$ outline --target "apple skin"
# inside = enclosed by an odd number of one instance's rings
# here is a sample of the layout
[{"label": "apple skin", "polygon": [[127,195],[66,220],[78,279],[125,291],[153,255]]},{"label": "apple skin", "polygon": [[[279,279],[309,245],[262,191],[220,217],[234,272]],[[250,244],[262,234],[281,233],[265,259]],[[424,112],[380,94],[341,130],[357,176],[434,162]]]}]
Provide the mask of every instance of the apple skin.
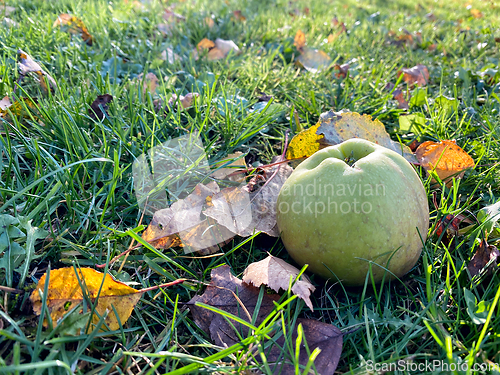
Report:
[{"label": "apple skin", "polygon": [[[283,243],[291,257],[300,265],[308,264],[308,270],[327,279],[341,280],[345,286],[363,286],[370,267],[375,282],[380,282],[385,275],[385,280],[403,276],[416,264],[427,236],[429,225],[429,210],[426,192],[419,177],[409,162],[396,152],[363,139],[356,138],[320,150],[297,166],[280,191],[277,202],[277,222]],[[352,166],[344,162],[347,157],[355,158]]]}]

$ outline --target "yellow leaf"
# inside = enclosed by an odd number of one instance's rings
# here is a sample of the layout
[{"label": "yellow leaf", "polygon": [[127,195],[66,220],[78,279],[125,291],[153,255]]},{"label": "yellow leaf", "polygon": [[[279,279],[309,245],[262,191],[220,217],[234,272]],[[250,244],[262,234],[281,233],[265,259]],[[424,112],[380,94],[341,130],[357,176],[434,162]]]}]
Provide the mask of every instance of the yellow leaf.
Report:
[{"label": "yellow leaf", "polygon": [[419,146],[416,151],[416,156],[418,160],[427,172],[434,170],[441,180],[445,182],[449,188],[452,184],[452,177],[462,178],[466,169],[474,167],[474,161],[464,150],[457,145],[455,141],[444,140],[444,141],[438,143],[430,141],[426,141]]},{"label": "yellow leaf", "polygon": [[324,136],[316,134],[317,131],[321,123],[319,123],[305,130],[304,130],[293,137],[289,144],[286,156],[288,160],[289,159],[301,158],[310,156],[320,149],[321,147],[319,142]]},{"label": "yellow leaf", "polygon": [[[134,307],[142,296],[142,292],[134,289],[121,282],[116,281],[108,274],[104,274],[89,268],[78,269],[78,278],[74,268],[69,267],[51,271],[46,300],[48,309],[54,326],[56,326],[61,318],[84,299],[84,293],[88,295],[91,301],[96,303],[95,312],[92,317],[92,324],[95,326],[103,315],[107,314],[105,321],[110,330],[118,330],[120,325],[112,306],[115,308],[122,326],[129,319]],[[41,294],[45,287],[46,273],[40,279],[36,288],[30,296],[34,311],[38,316],[41,312],[42,304]],[[95,329],[90,325],[89,331]],[[84,287],[84,292],[81,287],[80,282]],[[44,327],[48,322],[44,321]]]},{"label": "yellow leaf", "polygon": [[59,26],[62,27],[66,27],[66,31],[72,34],[80,34],[83,40],[90,46],[93,44],[93,37],[89,33],[85,25],[81,20],[76,17],[69,14],[60,14],[55,22],[54,21],[53,27]]}]

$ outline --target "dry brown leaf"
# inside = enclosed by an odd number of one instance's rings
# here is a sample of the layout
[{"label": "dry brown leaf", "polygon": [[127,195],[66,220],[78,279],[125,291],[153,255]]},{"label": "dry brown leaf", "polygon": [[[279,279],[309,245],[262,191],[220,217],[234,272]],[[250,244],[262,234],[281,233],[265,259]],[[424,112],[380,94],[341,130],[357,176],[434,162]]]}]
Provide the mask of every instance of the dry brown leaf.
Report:
[{"label": "dry brown leaf", "polygon": [[218,38],[214,42],[204,37],[198,44],[194,52],[194,58],[197,59],[199,58],[199,52],[203,50],[208,50],[207,57],[209,61],[215,61],[220,60],[226,58],[231,51],[239,54],[240,50],[234,42],[230,40],[225,40]]},{"label": "dry brown leaf", "polygon": [[215,220],[220,224],[242,237],[246,237],[260,231],[277,238],[279,234],[276,222],[276,204],[278,195],[282,186],[291,173],[293,169],[285,163],[261,169],[265,175],[259,175],[262,186],[257,189],[253,180],[242,188],[227,188],[212,197],[212,205],[204,211],[205,215]]},{"label": "dry brown leaf", "polygon": [[294,44],[297,49],[297,50],[301,51],[305,46],[306,42],[306,38],[304,33],[300,30],[298,30],[294,38]]},{"label": "dry brown leaf", "polygon": [[424,65],[419,64],[411,68],[403,68],[398,74],[399,77],[403,73],[403,79],[407,84],[411,86],[415,84],[420,85],[418,86],[423,86],[427,85],[429,78],[429,73],[427,67]]},{"label": "dry brown leaf", "polygon": [[201,251],[207,249],[207,252],[218,250],[218,244],[224,244],[236,235],[225,227],[204,216],[202,213],[203,208],[207,205],[207,201],[211,202],[212,196],[220,191],[219,186],[213,181],[206,185],[198,184],[190,195],[173,203],[170,207],[156,211],[151,222],[142,236],[144,240],[150,243],[157,248],[165,248],[179,246],[184,248],[185,252]]},{"label": "dry brown leaf", "polygon": [[473,8],[469,10],[471,11],[470,12],[473,17],[477,19],[481,18],[483,17],[483,13],[477,9]]},{"label": "dry brown leaf", "polygon": [[242,22],[246,21],[246,17],[243,15],[241,10],[237,10],[233,11],[233,17],[231,17],[234,22]]},{"label": "dry brown leaf", "polygon": [[72,34],[80,34],[82,38],[86,43],[87,45],[92,46],[93,42],[93,37],[89,33],[85,25],[81,20],[74,16],[69,14],[60,14],[55,22],[54,21],[53,27],[61,27],[66,29],[64,30]]},{"label": "dry brown leaf", "polygon": [[[259,289],[243,282],[232,275],[228,266],[225,265],[212,270],[212,280],[203,295],[194,297],[188,304],[196,324],[212,338],[216,345],[226,347],[239,343],[238,334],[234,332],[233,325],[243,337],[248,337],[251,333],[248,327],[232,320],[230,325],[223,316],[200,306],[200,302],[223,310],[248,322],[252,322],[252,316],[256,317],[254,325],[258,326],[275,308],[274,302],[280,298],[277,294],[264,294],[258,311],[255,315],[255,309],[258,301]],[[314,320],[303,319],[299,318],[296,324],[301,325],[304,333],[303,341],[307,342],[310,352],[317,348],[321,350],[314,363],[317,372],[322,375],[333,375],[337,366],[342,350],[343,335],[337,327]],[[267,362],[273,373],[285,375],[295,375],[295,368],[283,355],[283,351],[287,356],[288,351],[285,346],[285,341],[280,330],[270,334],[275,344],[265,351]],[[300,348],[299,360],[299,363],[303,366],[308,362],[309,356],[304,348]],[[289,332],[293,331],[290,342],[296,345],[297,333],[296,327],[289,327]],[[294,354],[299,348],[295,348],[292,348]],[[261,357],[256,355],[257,360]]]},{"label": "dry brown leaf", "polygon": [[176,94],[172,94],[171,98],[169,100],[168,104],[170,108],[174,108],[178,110],[179,108],[179,103],[181,108],[182,109],[186,109],[192,106],[195,99],[196,98],[200,96],[199,93],[189,93],[184,96],[181,95],[179,98]]},{"label": "dry brown leaf", "polygon": [[91,105],[91,107],[88,111],[89,114],[92,119],[102,121],[105,117],[107,113],[108,107],[108,105],[113,99],[112,95],[108,94],[103,94],[105,95],[98,95]]},{"label": "dry brown leaf", "polygon": [[349,64],[345,64],[339,65],[340,64],[335,64],[334,67],[335,70],[338,70],[338,73],[335,73],[335,77],[338,78],[346,78],[347,76],[348,71],[350,67],[350,65]]},{"label": "dry brown leaf", "polygon": [[484,238],[480,245],[477,249],[467,266],[469,272],[471,277],[479,275],[484,268],[488,265],[487,269],[484,271],[486,274],[490,274],[496,269],[497,269],[500,262],[500,253],[497,247],[488,244]]},{"label": "dry brown leaf", "polygon": [[50,88],[55,90],[57,87],[55,80],[47,73],[42,69],[40,65],[33,60],[29,55],[20,49],[18,49],[19,61],[19,67],[21,75],[24,76],[30,73],[34,73],[38,76],[40,84],[44,92],[48,92],[48,88],[45,81],[45,77],[48,80]]},{"label": "dry brown leaf", "polygon": [[[95,312],[92,317],[92,323],[94,327],[90,326],[88,332],[92,331],[103,315],[108,314],[104,320],[111,332],[120,329],[119,320],[123,326],[130,316],[135,306],[143,294],[121,282],[116,281],[108,274],[104,274],[89,268],[79,269],[77,275],[74,268],[70,267],[51,271],[46,299],[53,326],[57,325],[60,319],[84,299],[84,292],[92,302],[97,301]],[[30,297],[35,313],[39,316],[42,306],[41,292],[45,289],[46,273],[40,279],[36,288]],[[113,307],[117,310],[119,321],[116,316]],[[85,286],[85,292],[81,288],[80,283]],[[44,327],[49,324],[44,320]]]},{"label": "dry brown leaf", "polygon": [[407,100],[405,99],[403,91],[399,89],[396,89],[393,93],[393,97],[398,103],[398,109],[409,109],[409,105]]},{"label": "dry brown leaf", "polygon": [[137,84],[142,82],[143,88],[142,92],[144,96],[148,92],[152,92],[150,93],[154,94],[159,83],[159,79],[158,78],[154,73],[150,72],[151,73],[147,73],[145,78],[143,73],[140,74],[132,81]]},{"label": "dry brown leaf", "polygon": [[455,141],[445,140],[438,143],[430,141],[426,141],[419,146],[416,151],[416,156],[419,162],[427,172],[434,170],[441,180],[445,182],[449,188],[452,184],[452,177],[462,178],[466,169],[474,167],[474,161],[464,150],[457,145]]},{"label": "dry brown leaf", "polygon": [[215,22],[214,22],[213,18],[209,17],[206,17],[204,20],[205,24],[211,29],[212,28],[215,26]]},{"label": "dry brown leaf", "polygon": [[[258,262],[251,263],[245,270],[243,276],[243,282],[259,287],[264,284],[277,292],[281,289],[288,290],[289,284],[296,279],[300,272],[300,270],[281,259],[270,255],[266,258]],[[311,292],[314,292],[315,288],[310,281],[307,276],[303,274],[300,279],[295,282],[291,289],[292,293],[303,299],[312,312],[313,306],[310,297]]]}]

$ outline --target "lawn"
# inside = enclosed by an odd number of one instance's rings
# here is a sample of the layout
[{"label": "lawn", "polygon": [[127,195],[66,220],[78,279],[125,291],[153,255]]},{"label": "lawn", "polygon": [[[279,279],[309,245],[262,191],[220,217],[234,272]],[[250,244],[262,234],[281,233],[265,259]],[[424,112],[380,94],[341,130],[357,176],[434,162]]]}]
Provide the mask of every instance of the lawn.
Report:
[{"label": "lawn", "polygon": [[[0,374],[50,374],[277,373],[263,350],[281,345],[280,360],[292,361],[294,367],[282,373],[308,373],[298,362],[290,332],[297,319],[307,319],[336,326],[343,334],[343,347],[335,374],[395,373],[474,374],[500,373],[500,275],[495,251],[500,239],[499,223],[481,221],[483,211],[500,200],[500,6],[493,1],[336,1],[314,2],[280,0],[150,1],[0,0],[0,98],[7,96],[12,104],[0,115]],[[376,284],[367,279],[363,287],[348,287],[334,279],[327,281],[306,271],[316,289],[311,296],[314,312],[288,290],[282,291],[273,317],[249,333],[233,337],[234,345],[218,346],[209,332],[195,323],[189,300],[204,293],[214,271],[227,264],[233,276],[241,278],[246,267],[271,255],[295,265],[280,239],[261,233],[231,238],[213,254],[187,253],[180,247],[158,249],[140,237],[153,218],[134,184],[134,164],[152,148],[177,137],[198,136],[212,169],[236,152],[241,152],[250,168],[270,164],[293,135],[316,124],[321,114],[333,109],[367,114],[381,121],[393,140],[412,146],[415,142],[453,140],[474,160],[475,166],[449,186],[433,183],[419,164],[414,165],[426,189],[430,211],[430,231],[417,265],[403,278]],[[106,273],[138,290],[174,282],[172,286],[144,291],[128,319],[115,330],[85,330],[87,315],[77,313],[96,302],[88,297],[58,324],[44,327],[42,318],[34,313],[29,297],[43,274],[65,267],[90,267]],[[327,64],[316,72],[297,63],[302,49],[293,41],[299,29],[304,32],[307,47],[320,50],[330,57]],[[239,47],[218,59],[197,46],[205,38],[231,40]],[[475,277],[466,266],[487,238],[492,261]],[[407,83],[400,71],[421,64],[426,66],[430,76],[420,86]],[[41,76],[37,68],[26,74],[21,49],[45,70]],[[71,14],[83,22],[85,29],[74,19],[71,24],[56,24],[60,14]],[[184,110],[180,99],[191,92],[199,94]],[[188,193],[180,183],[168,196],[184,197]],[[284,344],[268,339],[277,332],[284,333]],[[419,123],[409,128],[403,117],[408,114]],[[261,286],[259,304],[272,292]],[[101,105],[91,106],[96,98],[103,95]],[[220,305],[214,315],[229,313]],[[127,249],[133,249],[125,256],[112,260]],[[48,74],[56,81],[52,89]]]}]

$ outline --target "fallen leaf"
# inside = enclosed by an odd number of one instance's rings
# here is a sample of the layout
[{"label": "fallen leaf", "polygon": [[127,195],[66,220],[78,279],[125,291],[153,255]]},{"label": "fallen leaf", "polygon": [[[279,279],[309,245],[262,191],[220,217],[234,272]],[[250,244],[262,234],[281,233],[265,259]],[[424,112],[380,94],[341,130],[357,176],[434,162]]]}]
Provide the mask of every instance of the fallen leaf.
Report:
[{"label": "fallen leaf", "polygon": [[307,129],[302,131],[293,137],[288,146],[287,153],[287,159],[297,159],[311,156],[313,154],[321,148],[321,140],[325,137],[322,135],[318,135],[317,131],[320,125],[320,123],[317,124]]},{"label": "fallen leaf", "polygon": [[462,178],[466,169],[474,167],[474,161],[464,150],[457,145],[455,141],[445,140],[438,143],[430,141],[426,141],[419,146],[416,151],[416,157],[427,173],[434,170],[441,180],[445,182],[448,187],[452,186],[451,177]]},{"label": "fallen leaf", "polygon": [[0,4],[0,15],[4,16],[4,17],[9,15],[15,11],[16,9],[15,7],[9,6],[5,4]]},{"label": "fallen leaf", "polygon": [[247,168],[243,153],[239,151],[229,155],[224,159],[216,164],[223,167],[218,168],[211,173],[211,177],[219,180],[226,179],[233,182],[242,182],[246,177],[244,173],[241,173],[241,171],[246,171]]},{"label": "fallen leaf", "polygon": [[355,112],[337,113],[333,111],[329,111],[320,115],[319,127],[315,133],[325,135],[320,141],[323,146],[335,145],[352,138],[360,138],[365,139],[390,149],[402,155],[406,159],[411,162],[417,161],[410,149],[406,146],[392,140],[386,131],[384,125],[377,119],[373,119],[368,115],[361,115]]},{"label": "fallen leaf", "polygon": [[[16,116],[20,116],[28,114],[25,108],[30,109],[33,116],[37,118],[33,112],[37,113],[36,112],[36,105],[37,101],[35,97],[33,100],[29,98],[22,98],[18,101],[11,103],[8,97],[4,97],[0,103],[0,117],[5,117],[11,113],[12,115]],[[1,107],[5,106],[5,108]]]},{"label": "fallen leaf", "polygon": [[[266,258],[258,262],[251,263],[245,270],[243,276],[243,282],[259,287],[264,284],[277,292],[281,289],[288,290],[290,282],[294,281],[300,273],[300,270],[281,259],[270,255]],[[310,297],[311,292],[314,292],[315,288],[310,281],[307,276],[303,274],[300,279],[293,284],[291,291],[300,298],[304,300],[307,306],[313,311],[313,306]]]},{"label": "fallen leaf", "polygon": [[[108,274],[104,274],[89,268],[82,268],[78,270],[78,277],[73,267],[51,270],[46,300],[48,309],[54,327],[58,324],[60,319],[69,311],[84,300],[84,292],[88,296],[92,302],[96,302],[95,311],[92,317],[94,328],[90,327],[89,331],[93,330],[102,316],[107,315],[104,321],[108,328],[112,331],[120,329],[120,322],[123,326],[129,318],[135,306],[143,294],[121,282],[116,281]],[[38,316],[41,312],[42,306],[41,294],[45,288],[46,273],[40,279],[36,289],[32,292],[30,299],[33,305],[33,309]],[[80,283],[85,286],[85,292],[81,289]],[[44,320],[44,327],[49,324]],[[112,306],[116,309],[117,317]]]},{"label": "fallen leaf", "polygon": [[213,28],[215,25],[215,23],[212,17],[206,17],[204,20],[205,24],[207,25],[209,29]]},{"label": "fallen leaf", "polygon": [[200,58],[198,57],[199,51],[204,50],[208,50],[207,57],[209,61],[215,61],[226,58],[231,51],[239,54],[240,50],[234,42],[230,40],[225,40],[218,38],[214,42],[204,37],[198,44],[194,52],[194,58],[196,59]]},{"label": "fallen leaf", "polygon": [[103,94],[105,95],[98,95],[91,105],[91,107],[88,111],[89,114],[92,119],[102,121],[105,117],[107,113],[108,107],[108,103],[110,103],[113,99],[112,95],[108,94]]},{"label": "fallen leaf", "polygon": [[53,28],[58,26],[64,29],[71,34],[80,34],[82,38],[86,43],[87,45],[92,46],[93,42],[93,38],[88,31],[85,25],[81,20],[74,16],[69,14],[60,14],[55,22],[54,21]]},{"label": "fallen leaf", "polygon": [[350,66],[349,64],[345,64],[339,65],[340,64],[335,64],[334,69],[340,71],[337,73],[335,73],[335,77],[338,78],[346,78]]},{"label": "fallen leaf", "polygon": [[[211,204],[204,212],[205,215],[215,220],[220,224],[242,237],[246,237],[260,231],[277,238],[279,234],[276,222],[276,204],[278,195],[282,186],[293,170],[285,163],[281,163],[272,167],[262,168],[264,175],[259,175],[262,186],[257,189],[252,181],[242,188],[227,188],[212,197]],[[273,161],[274,163],[281,159]]]},{"label": "fallen leaf", "polygon": [[484,207],[478,212],[477,217],[478,221],[484,225],[484,229],[490,234],[496,224],[500,219],[500,200],[494,204]]},{"label": "fallen leaf", "polygon": [[393,93],[393,97],[398,103],[398,109],[409,109],[408,101],[405,99],[403,91],[399,89],[396,89]]},{"label": "fallen leaf", "polygon": [[[498,268],[500,257],[500,253],[497,247],[488,244],[484,238],[480,245],[477,249],[467,266],[469,272],[471,277],[477,276],[483,271],[487,275],[493,273],[494,270]],[[487,266],[486,270],[483,269]]]},{"label": "fallen leaf", "polygon": [[[246,337],[252,334],[248,327],[234,320],[231,321],[232,325],[221,315],[198,305],[199,302],[215,307],[249,322],[255,317],[254,326],[259,326],[274,309],[274,302],[279,300],[279,295],[264,293],[258,312],[255,312],[259,294],[259,289],[245,283],[232,275],[228,266],[225,265],[212,270],[212,280],[203,295],[194,297],[188,304],[196,324],[212,338],[216,345],[226,347],[239,343],[238,334],[234,332],[233,325],[241,336]],[[342,350],[343,335],[339,329],[333,325],[311,320],[298,318],[296,324],[302,326],[303,336],[302,342],[306,340],[310,353],[317,348],[321,350],[314,363],[318,374],[327,375],[333,375],[338,363]],[[292,375],[296,373],[294,366],[287,361],[288,352],[281,329],[271,333],[274,344],[263,352],[273,374]],[[293,356],[299,349],[295,347],[297,341],[297,328],[288,326],[289,332],[293,331],[289,342],[293,343]],[[299,356],[299,362],[303,367],[308,362],[309,356],[302,347]],[[259,360],[260,356],[254,356]]]},{"label": "fallen leaf", "polygon": [[0,100],[0,110],[5,110],[12,105],[12,104],[8,96],[6,96]]},{"label": "fallen leaf", "polygon": [[48,80],[50,88],[55,89],[58,87],[54,79],[47,73],[42,69],[40,65],[33,60],[29,55],[20,49],[18,49],[19,61],[19,67],[21,75],[24,76],[30,73],[34,73],[38,76],[40,84],[44,92],[48,93],[48,89],[46,83],[45,78]]},{"label": "fallen leaf", "polygon": [[471,11],[470,12],[473,17],[477,19],[481,18],[483,17],[483,13],[477,9],[473,8],[469,10]]},{"label": "fallen leaf", "polygon": [[298,30],[294,38],[294,44],[297,49],[297,50],[301,51],[305,46],[306,42],[306,38],[304,33],[300,30]]},{"label": "fallen leaf", "polygon": [[427,67],[424,65],[419,64],[411,68],[403,68],[398,74],[399,77],[403,73],[403,79],[407,84],[411,86],[415,84],[422,86],[427,85],[429,78],[429,73]]},{"label": "fallen leaf", "polygon": [[158,25],[157,27],[159,31],[168,36],[172,36],[172,31],[176,24],[177,24],[186,20],[187,19],[183,16],[168,9],[165,9],[164,13],[163,14],[163,18],[165,22]]},{"label": "fallen leaf", "polygon": [[199,97],[199,93],[189,93],[184,96],[179,96],[179,97],[175,94],[173,94],[169,100],[168,104],[170,108],[173,108],[178,109],[180,103],[181,110],[182,109],[186,109],[192,106],[195,99]]},{"label": "fallen leaf", "polygon": [[211,202],[212,196],[220,192],[220,189],[216,182],[212,181],[206,185],[198,184],[190,195],[173,203],[170,207],[156,211],[151,222],[143,234],[142,238],[157,248],[165,248],[177,246],[184,247],[186,252],[200,251],[207,249],[210,251],[218,249],[217,245],[226,242],[236,235],[225,227],[216,223],[212,220],[207,219],[202,213],[204,206],[207,205],[207,199]]},{"label": "fallen leaf", "polygon": [[157,86],[158,88],[159,81],[157,77],[154,73],[150,72],[151,73],[147,73],[145,77],[143,73],[139,74],[134,80],[133,82],[137,84],[142,82],[143,89],[142,91],[144,96],[148,92],[155,93]]},{"label": "fallen leaf", "polygon": [[246,21],[246,17],[244,16],[243,15],[241,10],[235,10],[234,12],[233,10],[233,15],[232,20],[235,22],[241,22]]},{"label": "fallen leaf", "polygon": [[472,223],[465,216],[461,214],[457,215],[447,214],[444,218],[439,220],[436,225],[435,233],[437,237],[441,236],[444,231],[446,233],[443,237],[443,243],[449,244],[454,237],[458,235],[459,231],[459,227],[462,221]]},{"label": "fallen leaf", "polygon": [[329,66],[332,60],[326,53],[320,50],[310,48],[306,46],[306,41],[305,34],[300,30],[298,30],[295,36],[294,40],[294,44],[299,52],[300,54],[296,61],[296,63],[300,65],[310,72],[315,73],[321,71],[321,69]]},{"label": "fallen leaf", "polygon": [[161,59],[164,61],[166,61],[170,64],[174,64],[176,60],[177,61],[181,60],[180,56],[175,53],[172,49],[168,47],[166,50],[162,51],[161,55]]}]

